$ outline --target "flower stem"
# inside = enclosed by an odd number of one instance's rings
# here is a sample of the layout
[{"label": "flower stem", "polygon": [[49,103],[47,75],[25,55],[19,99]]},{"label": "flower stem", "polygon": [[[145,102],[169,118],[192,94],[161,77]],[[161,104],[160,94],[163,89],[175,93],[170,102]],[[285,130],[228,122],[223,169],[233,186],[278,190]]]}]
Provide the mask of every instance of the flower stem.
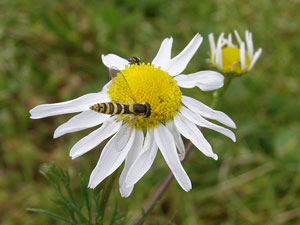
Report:
[{"label": "flower stem", "polygon": [[110,195],[111,194],[114,183],[118,175],[119,169],[118,169],[110,176],[109,177],[103,189],[103,193],[101,198],[100,207],[100,215],[103,221],[104,216],[106,208]]},{"label": "flower stem", "polygon": [[[170,172],[167,177],[161,185],[151,200],[148,202],[143,210],[144,212],[145,213],[140,215],[136,218],[135,223],[137,225],[139,225],[142,220],[144,214],[146,214],[152,209],[154,204],[159,200],[160,200],[163,195],[167,190],[170,184],[174,179],[174,175]],[[186,147],[186,153],[184,158],[182,161],[183,163],[190,153],[193,146],[194,145],[190,142],[189,141]]]},{"label": "flower stem", "polygon": [[224,84],[223,88],[219,90],[216,90],[213,94],[213,98],[212,102],[210,106],[212,107],[210,108],[215,108],[218,104],[220,100],[220,99],[224,94],[228,88],[233,78],[234,77],[229,76],[227,77],[225,77]]}]

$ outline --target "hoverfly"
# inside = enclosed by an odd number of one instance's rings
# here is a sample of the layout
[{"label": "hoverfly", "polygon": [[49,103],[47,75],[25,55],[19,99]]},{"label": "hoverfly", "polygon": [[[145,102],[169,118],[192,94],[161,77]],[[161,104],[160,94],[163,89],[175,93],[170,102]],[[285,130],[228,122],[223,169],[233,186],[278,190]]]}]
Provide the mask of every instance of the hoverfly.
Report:
[{"label": "hoverfly", "polygon": [[[147,118],[151,115],[151,108],[149,103],[138,103],[132,94],[130,94],[130,96],[129,96],[133,101],[134,102],[130,104],[116,103],[111,102],[101,103],[97,103],[90,107],[90,109],[100,113],[115,115],[117,114],[124,115],[130,115],[128,114],[144,116],[142,117]],[[122,72],[116,68],[113,67],[109,69],[110,75],[112,78],[117,76],[117,74],[121,74],[119,75],[123,77],[127,86],[128,90],[132,93],[132,92],[126,79]],[[131,57],[128,61],[133,64],[132,62],[139,63],[139,58],[137,57]]]},{"label": "hoverfly", "polygon": [[128,61],[130,65],[134,65],[135,64],[139,65],[141,61],[139,57],[133,56],[129,58]]}]

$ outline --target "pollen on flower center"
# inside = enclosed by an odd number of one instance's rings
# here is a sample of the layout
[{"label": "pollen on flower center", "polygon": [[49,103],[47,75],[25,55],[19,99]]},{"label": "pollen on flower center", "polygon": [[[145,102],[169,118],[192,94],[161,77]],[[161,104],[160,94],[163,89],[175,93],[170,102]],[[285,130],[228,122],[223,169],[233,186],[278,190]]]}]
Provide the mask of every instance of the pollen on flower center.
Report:
[{"label": "pollen on flower center", "polygon": [[[222,49],[222,50],[223,70],[227,73],[229,73],[233,72],[237,74],[241,74],[242,72],[240,54],[240,49],[235,47],[226,47]],[[250,65],[250,61],[247,55],[246,58],[246,66],[248,66]]]},{"label": "pollen on flower center", "polygon": [[132,115],[120,115],[119,117],[130,125],[134,126],[134,127],[143,129],[157,126],[159,123],[163,123],[171,119],[177,112],[181,104],[181,92],[176,80],[166,72],[149,64],[141,63],[143,64],[135,64],[128,66],[123,70],[112,80],[112,84],[108,86],[108,93],[113,102],[126,104],[143,103],[148,103],[151,108],[151,114],[147,119],[142,116]]}]

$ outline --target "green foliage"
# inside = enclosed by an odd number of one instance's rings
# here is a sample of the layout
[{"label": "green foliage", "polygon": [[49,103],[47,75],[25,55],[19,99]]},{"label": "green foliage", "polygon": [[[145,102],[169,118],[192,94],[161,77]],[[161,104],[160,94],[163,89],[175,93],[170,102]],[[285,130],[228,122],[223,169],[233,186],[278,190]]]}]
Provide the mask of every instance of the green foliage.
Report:
[{"label": "green foliage", "polygon": [[[80,180],[79,184],[80,188],[80,198],[76,197],[76,192],[72,190],[68,168],[64,170],[58,167],[54,164],[51,164],[44,167],[41,172],[43,175],[52,186],[55,190],[57,194],[55,200],[56,207],[61,209],[61,211],[66,215],[59,215],[53,212],[47,210],[30,208],[26,209],[29,211],[43,213],[54,218],[55,220],[63,222],[66,224],[75,225],[80,224],[84,225],[121,224],[125,224],[127,220],[127,212],[123,213],[119,211],[118,206],[117,197],[114,203],[114,209],[112,214],[104,220],[104,214],[105,208],[103,205],[103,199],[106,199],[106,204],[108,199],[107,193],[102,194],[97,192],[93,191],[87,187],[87,182],[84,177],[80,176]],[[110,221],[109,223],[105,223],[105,221]],[[107,187],[110,189],[112,187]]]},{"label": "green foliage", "polygon": [[[209,47],[207,37],[208,33],[232,32],[235,28],[242,34],[248,28],[253,34],[255,48],[262,47],[263,53],[253,71],[238,79],[233,80],[218,108],[230,116],[237,124],[237,144],[210,130],[203,131],[220,158],[217,162],[207,158],[194,149],[184,166],[192,181],[193,189],[187,194],[174,182],[160,203],[147,218],[144,224],[167,224],[174,215],[173,224],[189,225],[234,224],[299,224],[300,179],[299,152],[300,66],[299,60],[300,50],[300,5],[298,0],[275,1],[271,0],[225,0],[160,1],[156,0],[124,1],[93,0],[89,1],[77,0],[0,0],[0,7],[0,165],[0,220],[4,225],[62,224],[45,214],[28,212],[25,208],[42,208],[66,216],[69,211],[59,212],[52,200],[58,193],[37,173],[42,164],[54,161],[57,165],[69,168],[73,188],[80,198],[81,183],[72,176],[80,171],[86,179],[96,163],[103,145],[74,161],[69,159],[68,152],[72,145],[91,130],[75,133],[53,140],[52,136],[55,128],[67,120],[70,116],[61,116],[38,120],[30,120],[28,111],[37,104],[66,101],[87,93],[99,91],[109,78],[105,67],[101,62],[100,54],[115,53],[127,58],[133,55],[141,57],[143,61],[151,61],[164,37],[174,36],[174,55],[179,52],[198,31],[204,36],[203,44],[186,69],[185,73],[209,69],[205,61],[208,56]],[[130,199],[121,199],[117,193],[118,209],[129,208],[128,217],[134,219],[140,212],[141,206],[154,194],[156,189],[166,176],[168,168],[160,154],[149,172],[135,187]],[[207,104],[211,103],[211,93],[203,93],[196,89],[183,91]],[[113,217],[115,204],[109,200],[106,214]],[[88,208],[82,214],[88,219]]]}]

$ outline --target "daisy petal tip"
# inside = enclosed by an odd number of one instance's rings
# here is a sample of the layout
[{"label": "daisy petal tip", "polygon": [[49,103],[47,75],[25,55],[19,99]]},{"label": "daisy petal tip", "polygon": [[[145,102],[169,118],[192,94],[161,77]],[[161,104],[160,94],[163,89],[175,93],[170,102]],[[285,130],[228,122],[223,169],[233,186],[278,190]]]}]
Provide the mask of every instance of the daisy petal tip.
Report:
[{"label": "daisy petal tip", "polygon": [[218,160],[218,155],[217,154],[213,154],[212,157],[214,160]]},{"label": "daisy petal tip", "polygon": [[79,156],[76,156],[76,152],[74,153],[71,148],[69,155],[71,158],[73,160]]},{"label": "daisy petal tip", "polygon": [[128,187],[125,186],[125,183],[121,184],[120,183],[119,190],[119,191],[121,195],[121,197],[125,198],[129,197],[132,192],[134,186],[133,185]]},{"label": "daisy petal tip", "polygon": [[223,83],[224,83],[224,79],[225,79],[223,74],[219,73],[218,74],[219,76]]},{"label": "daisy petal tip", "polygon": [[105,55],[103,54],[101,54],[101,58],[103,62],[104,61]]},{"label": "daisy petal tip", "polygon": [[126,198],[129,197],[125,195],[119,190],[122,198]]},{"label": "daisy petal tip", "polygon": [[236,137],[234,133],[232,131],[232,133],[229,138],[234,142],[236,142]]},{"label": "daisy petal tip", "polygon": [[194,41],[194,43],[198,43],[195,45],[199,46],[196,48],[198,49],[201,44],[203,40],[203,38],[201,34],[200,33],[196,33],[196,34],[193,39],[192,41]]},{"label": "daisy petal tip", "polygon": [[93,189],[97,188],[95,187],[97,186],[93,186],[89,185],[88,188]]},{"label": "daisy petal tip", "polygon": [[59,133],[60,132],[55,131],[53,135],[53,139],[55,139],[61,136]]},{"label": "daisy petal tip", "polygon": [[259,48],[258,51],[259,57],[262,52],[262,48]]},{"label": "daisy petal tip", "polygon": [[81,155],[79,155],[75,153],[70,153],[69,155],[71,158],[73,160],[79,157]]},{"label": "daisy petal tip", "polygon": [[65,127],[62,125],[60,126],[55,130],[53,135],[53,139],[55,139],[64,135],[65,133],[63,128]]},{"label": "daisy petal tip", "polygon": [[105,60],[107,55],[103,54],[101,54],[101,58],[104,65],[105,65]]},{"label": "daisy petal tip", "polygon": [[97,186],[95,185],[90,182],[89,181],[88,188],[93,189]]},{"label": "daisy petal tip", "polygon": [[96,183],[94,177],[91,177],[94,175],[92,174],[89,181],[88,186],[90,189],[95,189],[97,187],[98,183]]},{"label": "daisy petal tip", "polygon": [[192,189],[192,185],[191,182],[189,183],[183,187],[182,187],[184,191],[188,192]]},{"label": "daisy petal tip", "polygon": [[200,44],[202,43],[203,39],[203,38],[198,32],[196,35],[199,40]]},{"label": "daisy petal tip", "polygon": [[122,198],[128,198],[130,195],[130,193],[123,193],[125,192],[121,191],[121,187],[120,190],[119,190]]},{"label": "daisy petal tip", "polygon": [[36,106],[29,110],[29,112],[31,115],[31,117],[33,113],[34,115],[34,113],[37,107],[38,109],[39,106],[40,105]]},{"label": "daisy petal tip", "polygon": [[102,54],[101,56],[103,64],[108,68],[111,68],[113,66],[119,69],[120,70],[125,69],[125,65],[129,62],[125,59],[120,57],[120,56],[113,54],[109,53],[111,54],[104,55]]},{"label": "daisy petal tip", "polygon": [[224,124],[231,128],[236,129],[237,128],[235,122],[229,117],[225,114],[227,118],[226,119],[226,124]]},{"label": "daisy petal tip", "polygon": [[37,106],[33,108],[29,111],[30,115],[30,119],[38,119],[42,117],[40,116],[38,116],[39,110],[39,108],[41,107]]},{"label": "daisy petal tip", "polygon": [[195,36],[202,38],[202,36],[198,31]]}]

